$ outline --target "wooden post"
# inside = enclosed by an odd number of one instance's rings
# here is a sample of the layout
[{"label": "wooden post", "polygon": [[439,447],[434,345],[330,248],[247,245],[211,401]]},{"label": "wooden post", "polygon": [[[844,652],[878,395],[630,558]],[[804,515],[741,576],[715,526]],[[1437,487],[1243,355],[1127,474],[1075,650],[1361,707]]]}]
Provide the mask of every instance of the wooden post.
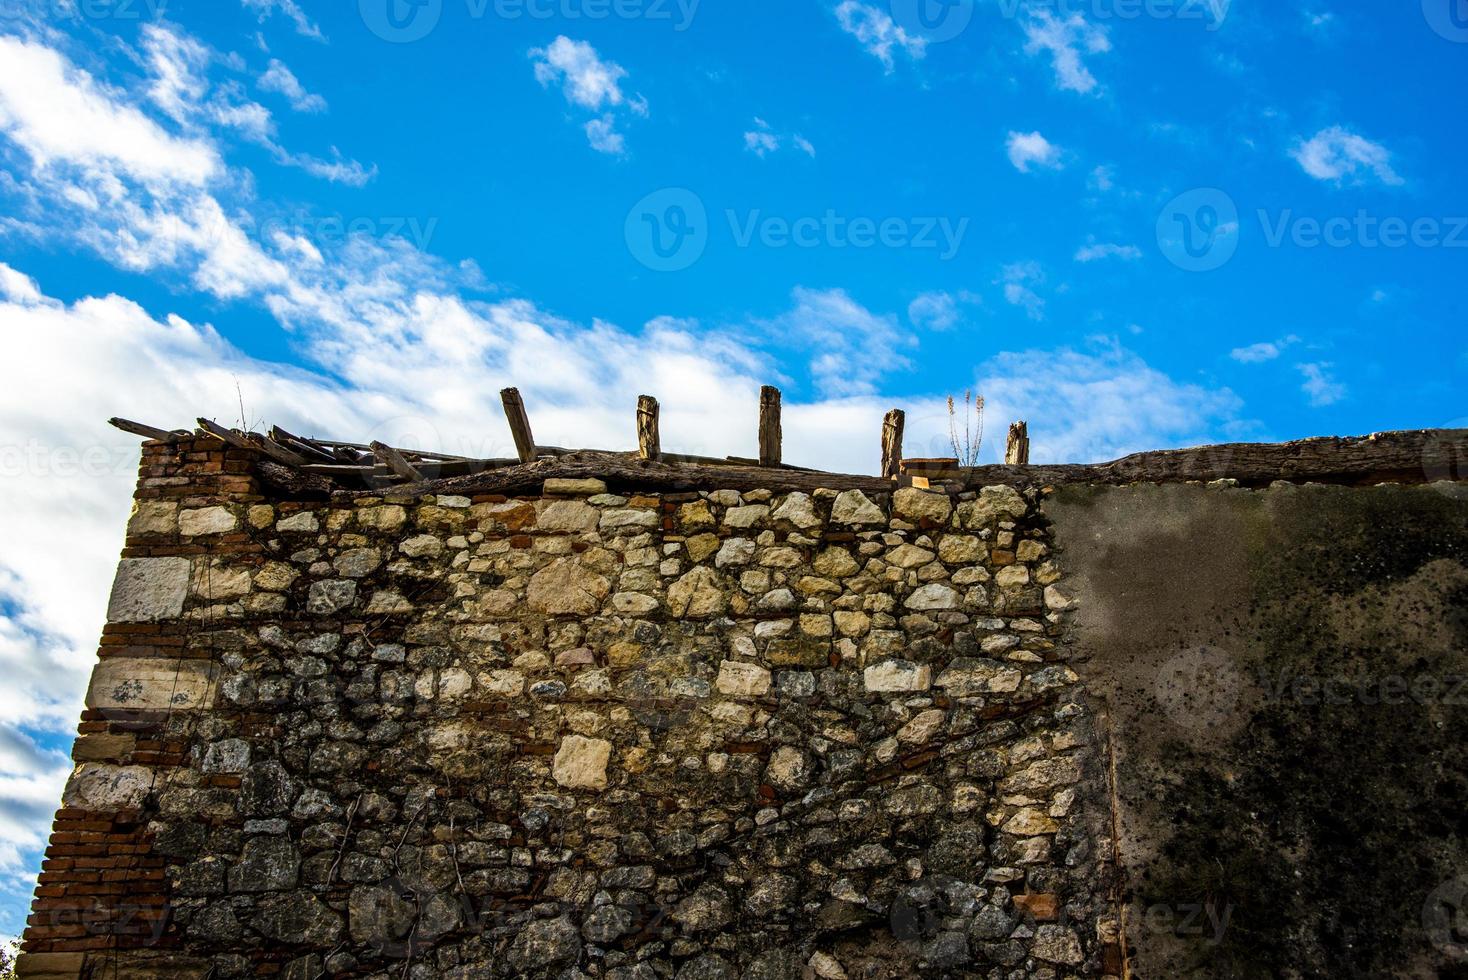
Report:
[{"label": "wooden post", "polygon": [[903,439],[905,424],[905,415],[903,411],[894,409],[885,416],[882,433],[882,466],[881,475],[885,478],[894,479],[900,475],[903,450]]},{"label": "wooden post", "polygon": [[781,465],[782,455],[781,402],[780,390],[769,385],[761,388],[759,432],[759,465],[763,467],[774,467]]},{"label": "wooden post", "polygon": [[407,479],[412,482],[420,482],[424,479],[422,473],[413,466],[402,454],[399,450],[378,441],[371,442],[371,448],[378,462],[386,466],[396,475]]},{"label": "wooden post", "polygon": [[637,411],[637,429],[641,459],[656,461],[661,457],[659,422],[660,405],[655,397],[643,395],[639,397]]},{"label": "wooden post", "polygon": [[1026,421],[1019,421],[1012,424],[1009,429],[1008,440],[1006,452],[1006,465],[1016,465],[1021,466],[1029,464],[1030,446]]},{"label": "wooden post", "polygon": [[534,462],[537,457],[535,442],[521,395],[517,388],[510,387],[501,392],[502,401],[510,427],[520,461],[524,463]]}]

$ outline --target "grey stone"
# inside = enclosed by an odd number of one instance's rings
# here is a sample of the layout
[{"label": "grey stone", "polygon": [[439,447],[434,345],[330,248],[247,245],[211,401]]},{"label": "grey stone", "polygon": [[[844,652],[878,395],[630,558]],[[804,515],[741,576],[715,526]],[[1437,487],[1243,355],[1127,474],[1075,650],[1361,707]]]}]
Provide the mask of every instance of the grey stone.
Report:
[{"label": "grey stone", "polygon": [[352,605],[357,595],[357,582],[349,580],[324,580],[313,583],[309,590],[307,611],[313,615],[328,616],[341,612]]},{"label": "grey stone", "polygon": [[297,884],[300,864],[300,855],[288,839],[276,837],[254,837],[246,842],[239,862],[229,869],[228,878],[230,891],[236,893],[254,893],[276,891],[292,888]]}]

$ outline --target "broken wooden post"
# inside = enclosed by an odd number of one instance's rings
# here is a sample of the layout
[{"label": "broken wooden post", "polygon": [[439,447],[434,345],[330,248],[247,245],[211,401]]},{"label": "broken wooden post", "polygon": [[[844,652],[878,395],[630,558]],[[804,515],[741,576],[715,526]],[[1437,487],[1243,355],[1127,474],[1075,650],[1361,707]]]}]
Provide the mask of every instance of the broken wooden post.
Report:
[{"label": "broken wooden post", "polygon": [[660,409],[658,401],[652,396],[643,395],[639,397],[637,411],[637,429],[640,455],[643,460],[658,461],[661,457],[659,422]]},{"label": "broken wooden post", "polygon": [[535,461],[537,456],[535,443],[523,401],[517,388],[510,387],[501,391],[502,401],[510,427],[520,461],[527,464]]},{"label": "broken wooden post", "polygon": [[373,441],[370,445],[378,463],[386,466],[393,474],[407,479],[411,482],[420,482],[424,479],[422,473],[408,461],[400,451],[379,441]]},{"label": "broken wooden post", "polygon": [[905,425],[905,412],[894,409],[885,416],[882,433],[882,466],[881,475],[885,478],[894,479],[900,475],[903,450],[903,437]]},{"label": "broken wooden post", "polygon": [[1018,421],[1010,425],[1005,460],[1007,465],[1017,465],[1021,466],[1029,464],[1030,446],[1026,421]]},{"label": "broken wooden post", "polygon": [[759,431],[759,465],[763,467],[774,467],[781,465],[782,453],[781,404],[781,394],[778,388],[764,385],[761,389]]}]

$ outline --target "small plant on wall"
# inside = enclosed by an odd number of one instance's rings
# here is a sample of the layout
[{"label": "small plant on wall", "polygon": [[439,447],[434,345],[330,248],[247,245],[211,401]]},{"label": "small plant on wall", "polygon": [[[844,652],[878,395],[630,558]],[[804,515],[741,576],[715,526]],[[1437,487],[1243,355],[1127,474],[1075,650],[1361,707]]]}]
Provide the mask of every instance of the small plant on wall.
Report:
[{"label": "small plant on wall", "polygon": [[977,465],[983,441],[985,408],[985,398],[981,395],[976,395],[971,391],[965,391],[961,411],[954,397],[950,395],[947,400],[950,442],[954,455],[962,467],[973,467]]}]

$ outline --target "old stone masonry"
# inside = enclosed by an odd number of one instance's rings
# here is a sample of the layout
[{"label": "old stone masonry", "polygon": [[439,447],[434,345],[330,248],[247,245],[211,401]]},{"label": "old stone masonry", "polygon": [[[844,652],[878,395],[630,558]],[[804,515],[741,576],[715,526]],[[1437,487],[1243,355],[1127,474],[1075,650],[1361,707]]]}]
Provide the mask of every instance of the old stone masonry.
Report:
[{"label": "old stone masonry", "polygon": [[665,978],[1092,977],[1118,972],[1115,911],[1106,892],[1110,852],[1105,760],[1067,655],[1068,596],[1037,490],[740,492],[613,493],[599,480],[549,480],[534,498],[342,494],[316,501],[274,499],[258,482],[251,453],[206,439],[149,445],[66,793],[26,938],[22,977],[548,977]]}]

